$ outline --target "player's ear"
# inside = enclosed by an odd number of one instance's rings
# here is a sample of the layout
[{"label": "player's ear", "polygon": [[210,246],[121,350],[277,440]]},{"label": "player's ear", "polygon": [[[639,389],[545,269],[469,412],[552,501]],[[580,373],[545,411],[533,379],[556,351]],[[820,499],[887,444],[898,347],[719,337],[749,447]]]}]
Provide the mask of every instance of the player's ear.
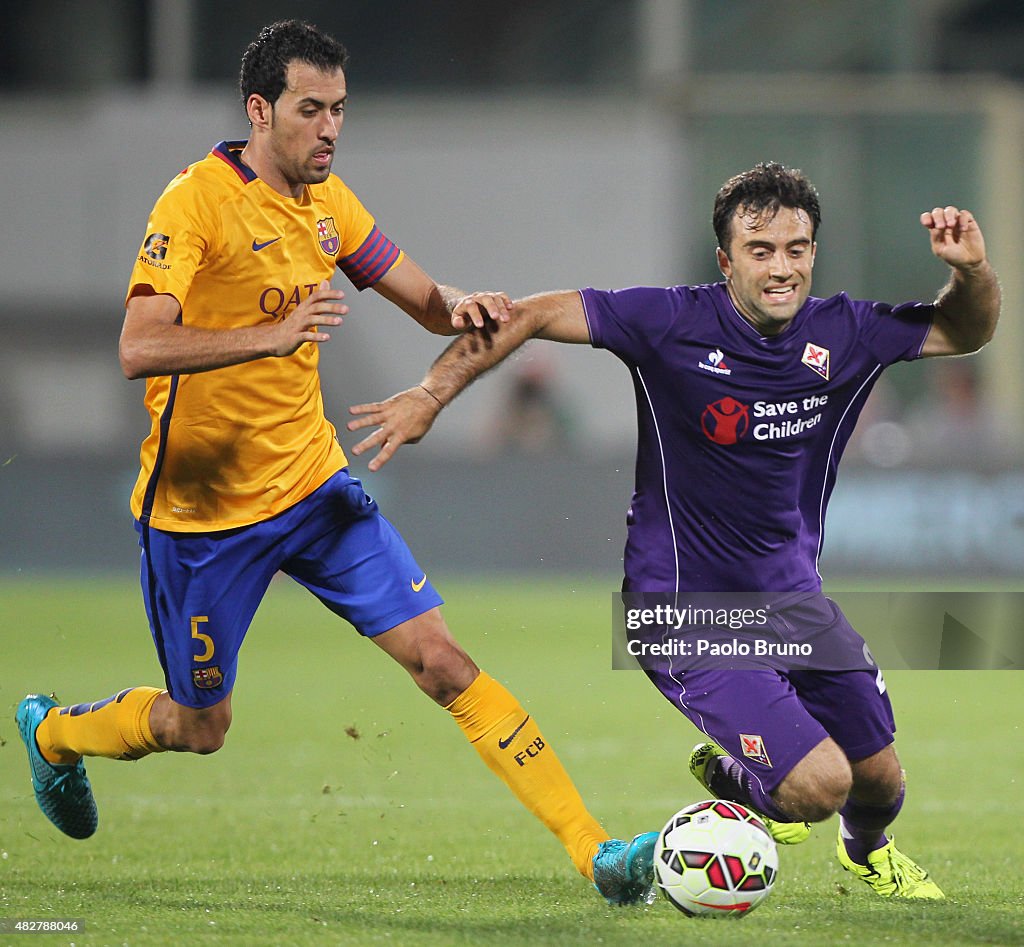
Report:
[{"label": "player's ear", "polygon": [[731,262],[728,256],[724,250],[719,247],[716,250],[716,256],[718,267],[723,276],[727,279],[731,278]]},{"label": "player's ear", "polygon": [[273,107],[271,103],[257,93],[252,93],[246,103],[246,112],[252,127],[269,128],[272,124]]}]

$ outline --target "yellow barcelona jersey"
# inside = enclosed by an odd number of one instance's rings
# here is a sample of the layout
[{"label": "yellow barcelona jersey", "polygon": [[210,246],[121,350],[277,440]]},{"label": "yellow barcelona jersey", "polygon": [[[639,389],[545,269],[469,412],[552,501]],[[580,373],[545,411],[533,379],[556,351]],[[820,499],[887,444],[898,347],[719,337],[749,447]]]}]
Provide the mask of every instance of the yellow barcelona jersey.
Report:
[{"label": "yellow barcelona jersey", "polygon": [[[206,158],[187,168],[170,183],[155,205],[131,276],[128,297],[141,285],[177,298],[182,324],[220,330],[280,321],[340,266],[359,290],[372,285],[401,260],[402,253],[378,230],[372,217],[340,179],[333,175],[321,184],[307,186],[301,199],[280,196],[239,160],[245,142],[221,142]],[[145,401],[152,427],[141,448],[141,471],[130,502],[135,517],[159,529],[199,533],[247,525],[275,516],[307,496],[347,463],[332,425],[324,415],[318,370],[319,348],[307,342],[289,357],[260,359],[201,373],[147,378]]]}]

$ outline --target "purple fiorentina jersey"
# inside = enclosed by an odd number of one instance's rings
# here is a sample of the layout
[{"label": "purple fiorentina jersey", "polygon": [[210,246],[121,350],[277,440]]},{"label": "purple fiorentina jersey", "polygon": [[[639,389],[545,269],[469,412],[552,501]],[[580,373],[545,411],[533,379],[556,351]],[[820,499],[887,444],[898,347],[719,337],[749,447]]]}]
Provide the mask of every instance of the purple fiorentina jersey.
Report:
[{"label": "purple fiorentina jersey", "polygon": [[841,455],[870,391],[885,366],[919,356],[933,316],[933,306],[911,302],[897,307],[837,295],[827,299],[810,297],[787,329],[776,337],[763,337],[734,308],[724,284],[581,292],[593,346],[614,352],[631,369],[637,401],[638,441],[634,494],[627,518],[628,536],[624,559],[627,591],[813,592],[822,587],[816,564],[822,545],[825,514]]}]

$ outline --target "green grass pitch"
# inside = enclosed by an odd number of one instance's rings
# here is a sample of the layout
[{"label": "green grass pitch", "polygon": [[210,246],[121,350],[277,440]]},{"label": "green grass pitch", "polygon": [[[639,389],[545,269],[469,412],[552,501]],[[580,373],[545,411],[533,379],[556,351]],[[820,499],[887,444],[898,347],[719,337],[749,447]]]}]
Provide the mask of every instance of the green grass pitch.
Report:
[{"label": "green grass pitch", "polygon": [[[94,760],[88,765],[101,813],[98,835],[84,842],[64,838],[37,810],[12,713],[28,690],[54,690],[64,701],[97,700],[129,685],[161,683],[137,588],[130,582],[36,579],[0,580],[0,918],[81,918],[87,929],[76,935],[7,936],[10,943],[134,944],[671,944],[1024,944],[1021,820],[1024,782],[1024,676],[1014,672],[898,672],[886,675],[900,726],[898,745],[908,773],[908,803],[894,830],[900,846],[927,866],[948,894],[944,904],[883,902],[838,867],[833,855],[836,821],[817,826],[809,843],[781,851],[780,878],[768,902],[742,921],[687,920],[662,899],[649,907],[610,909],[573,869],[561,847],[484,767],[447,715],[419,693],[398,667],[298,588],[283,580],[272,587],[242,650],[234,723],[225,749],[209,757],[166,754],[135,763]],[[451,628],[481,666],[508,685],[542,725],[593,812],[614,836],[659,827],[675,810],[703,795],[686,770],[687,753],[699,734],[637,672],[610,670],[610,596],[616,582],[549,580],[440,582]]]}]

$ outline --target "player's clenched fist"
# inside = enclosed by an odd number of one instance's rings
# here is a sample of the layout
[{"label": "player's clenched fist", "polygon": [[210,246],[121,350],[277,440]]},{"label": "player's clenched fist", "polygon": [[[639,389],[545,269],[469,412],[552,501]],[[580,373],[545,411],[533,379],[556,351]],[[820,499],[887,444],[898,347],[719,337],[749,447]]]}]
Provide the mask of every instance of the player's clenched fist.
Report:
[{"label": "player's clenched fist", "polygon": [[984,239],[980,227],[971,212],[950,205],[945,207],[938,207],[921,215],[920,222],[929,232],[932,249],[935,255],[951,266],[960,268],[976,266],[984,262],[986,258]]}]

